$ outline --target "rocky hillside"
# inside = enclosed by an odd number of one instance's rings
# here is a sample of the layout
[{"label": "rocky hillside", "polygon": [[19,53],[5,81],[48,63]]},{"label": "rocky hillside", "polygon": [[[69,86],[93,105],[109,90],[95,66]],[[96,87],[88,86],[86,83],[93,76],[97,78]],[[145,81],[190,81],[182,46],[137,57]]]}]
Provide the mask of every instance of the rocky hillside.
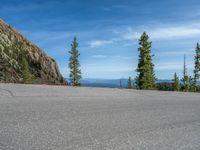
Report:
[{"label": "rocky hillside", "polygon": [[32,43],[23,36],[9,25],[4,22],[4,21],[0,19],[0,82],[7,82],[22,83],[45,84],[66,84],[66,83],[59,71],[58,66],[55,61],[55,60],[49,57],[38,47]]}]

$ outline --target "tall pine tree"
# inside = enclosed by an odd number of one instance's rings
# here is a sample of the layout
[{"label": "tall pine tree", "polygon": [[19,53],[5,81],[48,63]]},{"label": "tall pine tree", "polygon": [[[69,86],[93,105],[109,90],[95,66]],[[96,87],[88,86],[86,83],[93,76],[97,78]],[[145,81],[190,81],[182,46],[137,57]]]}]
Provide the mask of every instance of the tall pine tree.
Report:
[{"label": "tall pine tree", "polygon": [[140,47],[138,48],[139,54],[139,60],[137,68],[138,76],[136,78],[136,83],[138,88],[141,89],[154,89],[156,88],[156,84],[155,83],[156,79],[154,69],[154,65],[152,61],[151,48],[151,44],[153,43],[149,41],[149,37],[146,32],[144,32],[139,40],[139,43]]},{"label": "tall pine tree", "polygon": [[71,45],[71,51],[69,51],[70,55],[71,55],[69,61],[70,74],[69,76],[70,80],[70,84],[73,86],[80,86],[81,73],[79,59],[80,54],[78,50],[78,45],[76,37],[75,36]]},{"label": "tall pine tree", "polygon": [[173,90],[175,91],[179,91],[180,90],[180,86],[179,79],[176,73],[174,74],[173,85]]},{"label": "tall pine tree", "polygon": [[196,47],[195,54],[196,52],[195,57],[194,59],[195,61],[194,76],[194,83],[196,87],[197,85],[197,80],[200,79],[200,46],[198,42]]}]

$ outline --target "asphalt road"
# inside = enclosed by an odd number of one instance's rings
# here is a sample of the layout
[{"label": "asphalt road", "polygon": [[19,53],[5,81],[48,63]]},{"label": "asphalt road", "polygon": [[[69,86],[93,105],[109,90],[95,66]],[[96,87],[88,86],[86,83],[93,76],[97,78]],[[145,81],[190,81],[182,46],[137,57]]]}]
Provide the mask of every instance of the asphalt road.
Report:
[{"label": "asphalt road", "polygon": [[158,91],[143,91],[97,88],[76,88],[55,86],[37,85],[26,85],[0,84],[0,150],[200,150],[200,94],[196,93],[156,92]]}]

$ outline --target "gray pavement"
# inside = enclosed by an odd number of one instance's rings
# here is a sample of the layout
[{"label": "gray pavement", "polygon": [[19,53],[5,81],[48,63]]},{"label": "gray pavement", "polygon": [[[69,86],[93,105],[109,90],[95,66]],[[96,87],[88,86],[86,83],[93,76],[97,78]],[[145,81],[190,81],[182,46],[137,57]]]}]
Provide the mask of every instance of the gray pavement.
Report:
[{"label": "gray pavement", "polygon": [[200,150],[200,93],[194,93],[162,92],[154,91],[144,91],[98,88],[77,88],[57,86],[35,85],[24,85],[0,84],[0,150]]}]

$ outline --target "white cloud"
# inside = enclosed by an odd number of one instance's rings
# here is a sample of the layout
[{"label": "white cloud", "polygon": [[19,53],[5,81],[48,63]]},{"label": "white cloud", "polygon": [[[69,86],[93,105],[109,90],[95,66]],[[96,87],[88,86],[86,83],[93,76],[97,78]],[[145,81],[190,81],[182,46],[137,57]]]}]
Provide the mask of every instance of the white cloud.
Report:
[{"label": "white cloud", "polygon": [[107,59],[115,61],[122,60],[123,59],[124,60],[135,59],[133,57],[125,56],[114,55],[114,56],[101,55],[97,54],[99,55],[93,55],[90,57],[94,58],[103,59],[107,58]]},{"label": "white cloud", "polygon": [[151,38],[151,39],[156,40],[166,40],[177,39],[190,38],[200,36],[200,26],[195,24],[191,24],[193,25],[177,26],[164,26],[160,27],[144,28],[139,30],[134,30],[133,28],[129,27],[128,27],[122,32],[121,33],[121,37],[125,40],[134,40],[139,39],[139,38],[142,33],[142,32],[147,31]]},{"label": "white cloud", "polygon": [[115,41],[111,40],[97,40],[89,42],[90,49],[91,48],[95,48],[100,47],[106,45],[111,44]]},{"label": "white cloud", "polygon": [[128,26],[117,29],[113,29],[113,33],[116,35],[110,40],[96,40],[89,42],[90,49],[91,48],[95,48],[111,44],[114,44],[120,41],[122,46],[123,44],[124,46],[129,45],[130,41],[132,43],[140,38],[141,34],[145,31],[148,33],[152,41],[153,40],[161,40],[165,41],[170,40],[190,38],[195,38],[200,36],[200,25],[197,23],[189,23],[191,24],[183,25],[157,25],[150,27],[152,26],[146,27],[148,26],[140,26],[135,28]]},{"label": "white cloud", "polygon": [[112,31],[111,36],[113,33],[113,36],[109,39],[107,40],[103,39],[101,40],[97,39],[86,43],[88,44],[90,48],[96,48],[112,44],[119,44],[120,42],[120,46],[126,47],[127,46],[132,46],[136,44],[137,44],[137,40],[140,38],[141,34],[145,31],[149,34],[151,40],[153,41],[157,40],[162,41],[174,40],[183,39],[196,38],[200,36],[200,24],[197,22],[189,22],[191,23],[183,24],[166,24],[168,25],[158,24],[149,26],[145,26],[143,25],[134,27],[128,26],[122,26],[118,28],[112,29]]},{"label": "white cloud", "polygon": [[149,32],[151,37],[153,38],[151,39],[175,39],[195,37],[200,35],[200,26],[199,28],[195,27],[197,28],[189,27],[170,27],[166,28],[162,28],[154,29],[154,30]]},{"label": "white cloud", "polygon": [[90,57],[94,58],[106,58],[108,56],[104,55],[94,55]]}]

